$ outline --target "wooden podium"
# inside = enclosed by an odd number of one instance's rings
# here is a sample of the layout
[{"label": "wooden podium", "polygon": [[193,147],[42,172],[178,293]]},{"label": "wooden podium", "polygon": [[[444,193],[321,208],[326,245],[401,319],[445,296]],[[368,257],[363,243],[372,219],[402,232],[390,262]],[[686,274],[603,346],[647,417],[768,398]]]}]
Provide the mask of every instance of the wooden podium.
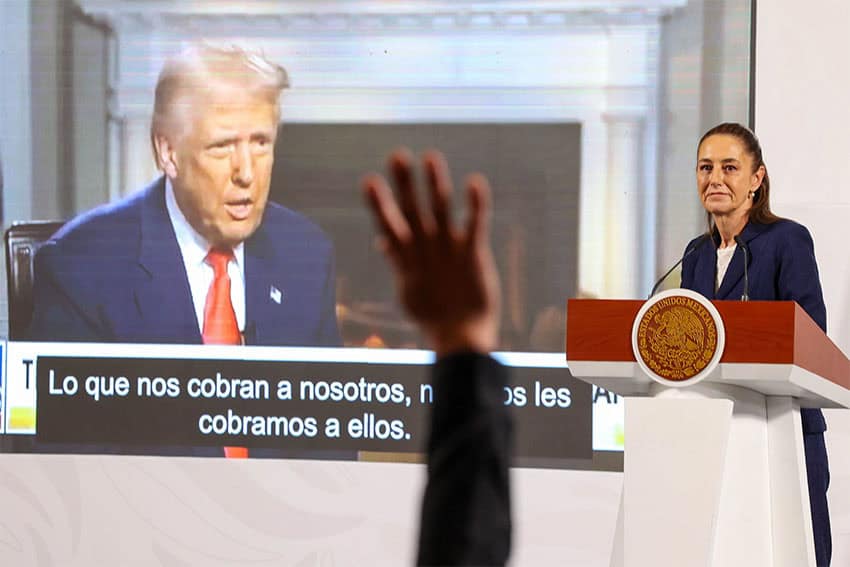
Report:
[{"label": "wooden podium", "polygon": [[624,485],[611,563],[612,567],[676,566],[723,567],[816,567],[799,408],[850,407],[850,361],[795,302],[724,301],[712,302],[721,319],[726,341],[718,362],[699,383],[685,386],[667,385],[649,375],[637,361],[632,340],[634,321],[646,302],[628,300],[573,300],[568,301],[566,361],[573,376],[627,397],[625,405],[625,446]]}]

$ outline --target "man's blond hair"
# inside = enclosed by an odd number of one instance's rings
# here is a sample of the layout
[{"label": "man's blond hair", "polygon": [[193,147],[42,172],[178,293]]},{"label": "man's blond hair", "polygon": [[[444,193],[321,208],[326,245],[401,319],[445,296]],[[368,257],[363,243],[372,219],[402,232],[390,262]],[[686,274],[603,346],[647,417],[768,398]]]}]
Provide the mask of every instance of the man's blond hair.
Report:
[{"label": "man's blond hair", "polygon": [[262,53],[245,49],[236,45],[220,46],[207,43],[200,43],[191,46],[166,61],[159,75],[155,91],[154,108],[150,132],[152,148],[157,165],[161,168],[161,162],[158,154],[156,140],[158,136],[173,134],[177,124],[181,123],[196,97],[225,85],[238,87],[267,100],[278,110],[280,94],[289,84],[288,74],[284,68],[266,58]]}]

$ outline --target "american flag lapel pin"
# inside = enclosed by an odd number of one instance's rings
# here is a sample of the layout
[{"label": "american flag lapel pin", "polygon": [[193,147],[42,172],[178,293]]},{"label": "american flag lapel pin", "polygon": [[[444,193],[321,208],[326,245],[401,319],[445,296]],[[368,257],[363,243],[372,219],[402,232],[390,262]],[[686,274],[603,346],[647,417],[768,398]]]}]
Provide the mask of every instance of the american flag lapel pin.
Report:
[{"label": "american flag lapel pin", "polygon": [[271,300],[277,304],[281,304],[283,297],[283,292],[274,286],[270,286],[270,296]]}]

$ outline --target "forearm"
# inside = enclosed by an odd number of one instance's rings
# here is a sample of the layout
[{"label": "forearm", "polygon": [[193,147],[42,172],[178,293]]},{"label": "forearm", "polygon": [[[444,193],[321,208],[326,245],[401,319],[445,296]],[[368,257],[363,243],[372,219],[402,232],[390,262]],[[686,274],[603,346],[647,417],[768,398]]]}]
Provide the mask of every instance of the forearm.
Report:
[{"label": "forearm", "polygon": [[420,544],[418,565],[504,565],[509,554],[511,529],[508,472],[511,453],[512,426],[508,411],[502,400],[502,391],[508,380],[507,370],[490,357],[470,352],[453,354],[438,360],[433,373],[435,396],[431,433],[428,445],[429,466],[428,481],[422,511]]}]

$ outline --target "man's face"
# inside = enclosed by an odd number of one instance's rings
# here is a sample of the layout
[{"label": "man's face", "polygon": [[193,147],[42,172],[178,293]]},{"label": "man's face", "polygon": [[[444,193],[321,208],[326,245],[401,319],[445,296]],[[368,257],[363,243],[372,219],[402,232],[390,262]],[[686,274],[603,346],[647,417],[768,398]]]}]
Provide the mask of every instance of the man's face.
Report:
[{"label": "man's face", "polygon": [[178,205],[192,227],[214,247],[233,247],[249,238],[259,226],[267,202],[273,161],[273,150],[277,127],[277,107],[266,98],[234,87],[220,86],[203,95],[187,98],[190,108],[185,109],[181,131],[172,136],[170,146],[171,163],[164,168],[171,179]]}]

